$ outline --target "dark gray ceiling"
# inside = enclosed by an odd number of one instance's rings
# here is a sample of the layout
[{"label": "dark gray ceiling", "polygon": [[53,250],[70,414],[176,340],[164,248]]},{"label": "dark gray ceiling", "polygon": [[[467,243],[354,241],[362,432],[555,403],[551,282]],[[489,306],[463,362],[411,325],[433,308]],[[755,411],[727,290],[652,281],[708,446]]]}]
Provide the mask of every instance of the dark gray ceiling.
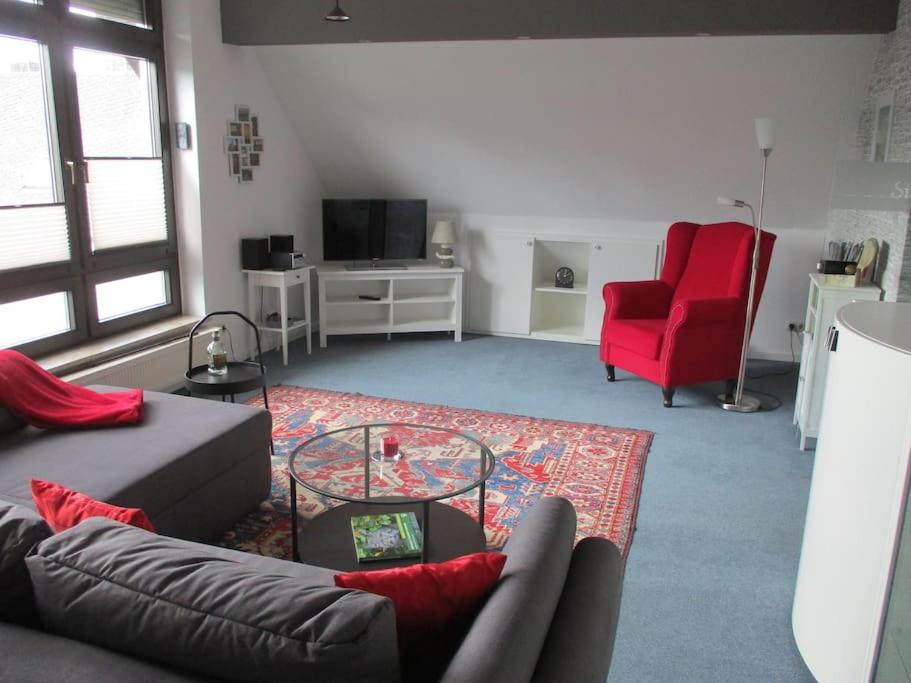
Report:
[{"label": "dark gray ceiling", "polygon": [[437,41],[510,39],[519,37],[558,38],[720,35],[751,35],[885,33],[895,30],[898,0],[450,0],[340,0],[352,21],[340,23],[325,22],[322,17],[334,6],[334,0],[221,0],[223,42],[240,45],[279,45],[328,43]]}]

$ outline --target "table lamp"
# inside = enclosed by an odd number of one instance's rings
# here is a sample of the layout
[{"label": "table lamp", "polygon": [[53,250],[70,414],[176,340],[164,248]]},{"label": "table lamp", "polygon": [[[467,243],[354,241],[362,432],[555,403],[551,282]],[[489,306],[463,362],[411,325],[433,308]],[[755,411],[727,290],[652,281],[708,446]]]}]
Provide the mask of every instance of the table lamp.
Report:
[{"label": "table lamp", "polygon": [[435,254],[439,261],[440,268],[452,268],[454,265],[454,258],[452,246],[456,242],[454,224],[450,221],[436,221],[431,239],[432,243],[440,245],[440,249]]}]

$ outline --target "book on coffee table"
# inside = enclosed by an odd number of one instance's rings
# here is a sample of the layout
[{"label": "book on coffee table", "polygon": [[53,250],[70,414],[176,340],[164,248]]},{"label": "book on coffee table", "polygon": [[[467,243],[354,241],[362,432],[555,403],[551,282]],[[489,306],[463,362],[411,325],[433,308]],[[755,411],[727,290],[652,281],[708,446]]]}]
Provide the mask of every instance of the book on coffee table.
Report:
[{"label": "book on coffee table", "polygon": [[351,527],[358,561],[363,562],[420,557],[422,550],[422,533],[414,512],[357,516],[351,517]]}]

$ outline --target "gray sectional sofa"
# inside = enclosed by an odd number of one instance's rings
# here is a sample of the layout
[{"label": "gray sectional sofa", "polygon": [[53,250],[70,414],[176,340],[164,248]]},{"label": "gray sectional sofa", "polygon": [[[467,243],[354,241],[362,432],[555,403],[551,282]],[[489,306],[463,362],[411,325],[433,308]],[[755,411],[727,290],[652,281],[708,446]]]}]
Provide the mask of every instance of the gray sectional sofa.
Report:
[{"label": "gray sectional sofa", "polygon": [[[147,419],[141,427],[55,434],[15,433],[0,436],[0,616],[0,680],[137,681],[242,680],[393,681],[400,680],[393,605],[384,597],[335,587],[331,570],[228,550],[186,539],[212,540],[268,494],[269,414],[246,407],[147,393]],[[527,512],[503,549],[508,558],[500,580],[453,653],[435,664],[433,678],[449,682],[605,681],[610,662],[620,602],[623,563],[616,547],[605,539],[588,538],[575,545],[576,513],[565,498],[545,498]],[[91,519],[55,535],[30,507],[27,484],[31,477],[44,477],[117,504],[144,507],[160,532],[156,535],[105,519]]]},{"label": "gray sectional sofa", "polygon": [[[160,534],[194,540],[215,541],[238,520],[268,497],[271,484],[271,463],[269,455],[271,415],[258,408],[145,391],[143,421],[136,425],[115,428],[48,431],[25,426],[0,434],[0,498],[33,508],[29,483],[32,478],[53,481],[108,503],[144,509]],[[113,387],[92,386],[96,391],[115,391]]]}]

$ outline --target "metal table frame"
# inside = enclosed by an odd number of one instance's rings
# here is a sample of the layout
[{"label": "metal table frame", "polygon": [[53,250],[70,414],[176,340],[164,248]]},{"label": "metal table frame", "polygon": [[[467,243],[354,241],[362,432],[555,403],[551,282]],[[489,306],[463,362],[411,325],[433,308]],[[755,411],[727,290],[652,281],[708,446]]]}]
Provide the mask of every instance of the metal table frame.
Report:
[{"label": "metal table frame", "polygon": [[[422,528],[422,553],[421,562],[428,562],[430,531],[430,503],[461,495],[475,488],[479,488],[478,522],[483,532],[485,521],[485,504],[486,482],[495,468],[495,457],[489,447],[479,440],[452,429],[419,424],[391,422],[366,424],[359,427],[346,427],[326,432],[307,440],[295,449],[289,457],[288,464],[292,529],[292,556],[295,561],[300,561],[298,535],[297,484],[319,495],[351,503],[359,503],[374,504],[378,506],[396,506],[421,504],[423,521]],[[389,497],[371,498],[370,491],[371,456],[370,441],[370,429],[379,427],[403,427],[434,430],[449,433],[476,444],[481,452],[481,472],[478,480],[455,491],[434,496],[393,500]],[[342,432],[349,432],[359,428],[364,430],[364,498],[359,498],[328,492],[306,482],[294,467],[294,461],[298,452],[314,442]]]}]

